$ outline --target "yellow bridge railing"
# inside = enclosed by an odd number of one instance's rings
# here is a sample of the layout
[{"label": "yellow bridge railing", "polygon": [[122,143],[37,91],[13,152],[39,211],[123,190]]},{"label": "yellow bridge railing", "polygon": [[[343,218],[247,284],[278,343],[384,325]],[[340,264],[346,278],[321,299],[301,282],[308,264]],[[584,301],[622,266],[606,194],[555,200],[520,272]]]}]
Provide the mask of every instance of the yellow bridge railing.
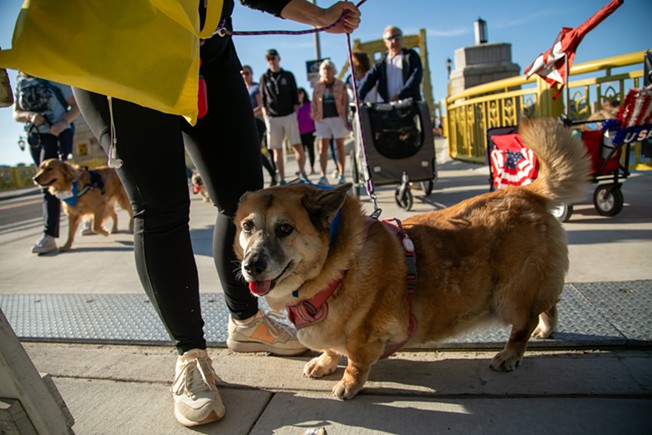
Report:
[{"label": "yellow bridge railing", "polygon": [[[564,113],[563,97],[566,90],[562,90],[557,99],[552,99],[557,90],[551,90],[546,82],[535,75],[528,79],[523,75],[492,82],[470,88],[446,98],[446,118],[444,126],[448,142],[450,156],[455,159],[478,163],[485,163],[487,145],[486,132],[489,127],[517,126],[522,116],[558,117]],[[631,88],[638,88],[642,86],[644,51],[573,65],[570,71],[568,87],[569,97],[568,117],[572,120],[586,120],[603,99],[623,101],[626,94]],[[652,170],[650,159],[642,156],[640,143],[634,146],[632,150],[633,160],[629,162],[630,170]],[[621,72],[633,66],[642,66],[637,70]]]}]

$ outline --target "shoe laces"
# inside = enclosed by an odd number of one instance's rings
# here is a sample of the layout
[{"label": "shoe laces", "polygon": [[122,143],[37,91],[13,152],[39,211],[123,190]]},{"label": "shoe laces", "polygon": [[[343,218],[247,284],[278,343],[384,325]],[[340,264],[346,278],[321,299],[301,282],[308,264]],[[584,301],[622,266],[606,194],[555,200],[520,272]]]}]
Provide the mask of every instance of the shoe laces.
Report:
[{"label": "shoe laces", "polygon": [[288,326],[281,322],[285,317],[280,313],[273,311],[267,313],[263,313],[262,318],[261,316],[263,322],[273,335],[277,337],[284,332],[294,338],[293,330]]},{"label": "shoe laces", "polygon": [[211,391],[211,386],[210,377],[217,378],[214,372],[208,361],[198,358],[196,358],[184,364],[182,368],[177,375],[173,384],[176,385],[175,393],[179,395],[183,393],[195,399],[197,393],[204,391]]}]

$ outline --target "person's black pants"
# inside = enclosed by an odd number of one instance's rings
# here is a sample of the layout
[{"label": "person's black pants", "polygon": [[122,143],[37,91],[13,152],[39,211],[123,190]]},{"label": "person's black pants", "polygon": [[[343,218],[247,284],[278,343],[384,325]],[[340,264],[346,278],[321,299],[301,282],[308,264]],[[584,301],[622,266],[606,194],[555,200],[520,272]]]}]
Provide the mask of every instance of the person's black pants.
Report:
[{"label": "person's black pants", "polygon": [[315,158],[315,151],[314,147],[315,139],[315,131],[307,133],[301,134],[301,141],[304,148],[308,152],[309,161],[311,169],[314,168]]},{"label": "person's black pants", "polygon": [[[206,348],[200,306],[197,270],[192,248],[189,227],[189,211],[190,203],[184,156],[184,145],[200,173],[212,200],[218,209],[213,241],[213,256],[229,310],[235,319],[245,319],[254,315],[258,309],[257,301],[250,293],[245,282],[236,277],[237,263],[233,250],[235,230],[232,219],[239,199],[245,192],[261,189],[263,184],[258,137],[247,90],[240,75],[241,66],[230,39],[223,39],[217,48],[211,51],[211,57],[203,60],[201,72],[206,81],[208,92],[208,113],[192,128],[182,117],[162,113],[120,100],[112,99],[113,117],[117,141],[117,155],[124,162],[118,172],[132,203],[135,221],[134,246],[137,270],[143,286],[162,319],[181,354],[191,348]],[[109,100],[104,96],[76,89],[74,93],[83,115],[105,150],[110,148],[110,130]]]},{"label": "person's black pants", "polygon": [[[48,133],[33,133],[33,137],[30,138],[30,152],[34,162],[37,167],[45,160],[54,158],[66,161],[72,151],[73,131],[69,128],[61,132],[58,137]],[[60,201],[56,196],[52,196],[46,187],[43,191],[43,205],[44,233],[53,237],[58,238],[59,234],[61,207]]]}]

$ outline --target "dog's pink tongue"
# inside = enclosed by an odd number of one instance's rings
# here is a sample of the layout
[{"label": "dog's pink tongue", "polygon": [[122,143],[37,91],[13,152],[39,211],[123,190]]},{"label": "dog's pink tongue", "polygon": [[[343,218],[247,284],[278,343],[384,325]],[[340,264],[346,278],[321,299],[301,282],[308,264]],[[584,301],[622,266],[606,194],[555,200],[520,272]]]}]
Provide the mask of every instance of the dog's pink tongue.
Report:
[{"label": "dog's pink tongue", "polygon": [[252,293],[259,295],[265,295],[270,289],[271,283],[270,279],[266,281],[258,281],[250,282],[249,284],[249,288]]}]

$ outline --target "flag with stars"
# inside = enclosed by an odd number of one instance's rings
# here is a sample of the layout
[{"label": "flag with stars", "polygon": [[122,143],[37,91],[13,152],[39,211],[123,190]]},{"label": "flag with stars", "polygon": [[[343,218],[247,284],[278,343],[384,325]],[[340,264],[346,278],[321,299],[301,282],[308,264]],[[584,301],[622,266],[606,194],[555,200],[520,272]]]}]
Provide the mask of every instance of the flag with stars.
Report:
[{"label": "flag with stars", "polygon": [[530,184],[538,176],[538,165],[536,157],[532,151],[524,145],[518,134],[505,134],[503,135],[495,135],[491,137],[494,146],[490,153],[490,160],[493,178],[493,184],[496,189],[502,189],[509,186],[518,186]]},{"label": "flag with stars", "polygon": [[567,62],[569,71],[572,65],[577,48],[585,35],[610,15],[623,4],[623,0],[612,0],[611,2],[599,10],[592,16],[578,27],[574,28],[563,27],[557,37],[552,47],[544,53],[541,54],[523,71],[528,78],[534,74],[540,75],[551,87],[560,85],[553,98],[556,98],[567,81],[565,66],[565,62]]}]

